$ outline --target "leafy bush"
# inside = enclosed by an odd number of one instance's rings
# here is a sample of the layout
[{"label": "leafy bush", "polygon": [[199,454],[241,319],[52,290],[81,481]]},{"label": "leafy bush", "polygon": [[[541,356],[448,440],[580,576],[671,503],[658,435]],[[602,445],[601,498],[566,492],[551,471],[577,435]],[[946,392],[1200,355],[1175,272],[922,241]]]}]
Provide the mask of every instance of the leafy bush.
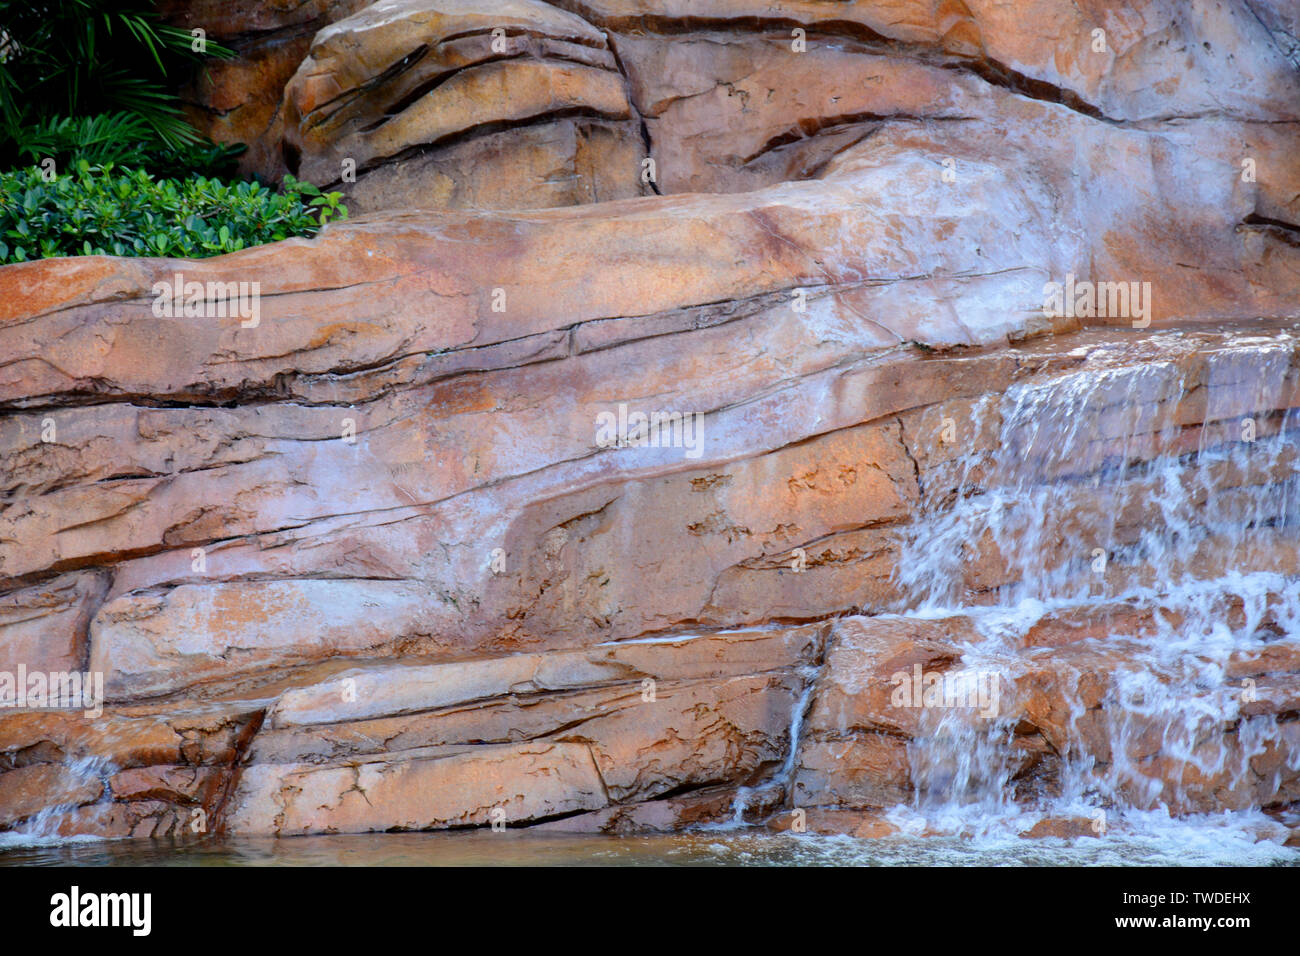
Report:
[{"label": "leafy bush", "polygon": [[229,49],[206,39],[201,51],[195,51],[191,33],[161,22],[150,0],[59,0],[53,4],[27,0],[0,0],[0,169],[52,156],[61,168],[81,158],[95,165],[114,162],[163,169],[208,155],[218,163],[193,169],[198,172],[218,172],[229,155],[184,152],[205,142],[187,120],[178,97],[169,89],[168,77],[186,74],[207,57],[233,55]]},{"label": "leafy bush", "polygon": [[145,168],[159,178],[186,178],[194,176],[204,176],[225,179],[239,179],[236,169],[239,157],[248,149],[244,143],[222,144],[202,141],[197,143],[171,147],[163,146],[153,151],[145,150],[135,163],[109,160],[99,163],[89,160],[93,166],[115,161],[116,165],[126,165]]},{"label": "leafy bush", "polygon": [[281,194],[254,182],[226,183],[211,178],[157,179],[146,170],[119,169],[111,164],[99,167],[81,161],[74,173],[60,175],[47,182],[40,169],[31,167],[0,174],[0,263],[13,263],[39,258],[88,254],[131,256],[208,257],[290,237],[314,235],[325,222],[348,215],[339,193],[322,194],[315,186],[287,177]]}]

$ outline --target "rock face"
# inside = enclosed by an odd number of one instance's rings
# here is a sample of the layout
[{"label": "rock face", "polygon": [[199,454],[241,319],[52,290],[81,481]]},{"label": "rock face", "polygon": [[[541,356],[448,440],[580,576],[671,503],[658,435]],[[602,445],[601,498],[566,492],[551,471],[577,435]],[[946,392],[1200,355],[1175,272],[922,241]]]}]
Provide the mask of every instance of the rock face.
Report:
[{"label": "rock face", "polygon": [[272,711],[236,792],[230,822],[233,830],[286,835],[305,832],[421,828],[516,822],[636,804],[677,790],[753,784],[781,763],[788,749],[791,715],[804,687],[797,668],[821,657],[822,626],[704,636],[655,645],[635,644],[420,667],[407,665],[374,667],[286,693]]},{"label": "rock face", "polygon": [[365,209],[424,207],[551,207],[640,195],[637,183],[645,146],[628,100],[626,84],[603,34],[583,19],[539,0],[487,4],[461,1],[383,0],[318,32],[308,55],[285,88],[285,149],[289,169],[314,182],[348,182],[347,171],[357,175],[349,200]]},{"label": "rock face", "polygon": [[217,0],[159,0],[156,6],[162,16],[173,25],[186,31],[203,30],[206,37],[219,42],[236,53],[232,59],[210,59],[182,93],[188,102],[191,121],[210,138],[219,142],[246,143],[249,147],[241,162],[245,175],[257,174],[279,181],[285,171],[281,142],[284,134],[282,107],[284,88],[309,50],[316,31],[367,6],[369,0],[271,0],[264,2]]},{"label": "rock face", "polygon": [[[1295,18],[1283,3],[963,3],[385,2],[168,5],[167,16],[237,50],[189,91],[211,134],[248,141],[247,170],[343,188],[362,216],[299,239],[203,261],[84,257],[0,268],[0,670],[102,674],[104,706],[0,710],[0,828],[114,835],[293,834],[504,825],[621,833],[738,820],[872,837],[896,833],[895,805],[1052,803],[1034,837],[1097,832],[1081,807],[1282,808],[1298,800],[1296,449],[1300,88]],[[925,680],[951,677],[975,707],[927,706]],[[161,314],[154,286],[201,283],[189,309]],[[1047,309],[1053,282],[1070,307]]]}]

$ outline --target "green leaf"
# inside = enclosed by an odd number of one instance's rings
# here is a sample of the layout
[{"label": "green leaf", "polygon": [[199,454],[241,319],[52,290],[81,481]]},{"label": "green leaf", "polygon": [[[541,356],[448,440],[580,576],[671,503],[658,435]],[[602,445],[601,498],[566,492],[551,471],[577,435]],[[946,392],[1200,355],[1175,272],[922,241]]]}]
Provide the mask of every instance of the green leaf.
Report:
[{"label": "green leaf", "polygon": [[72,164],[50,184],[44,182],[38,169],[26,168],[0,174],[0,236],[6,240],[0,248],[0,263],[22,261],[33,256],[109,254],[122,255],[216,255],[290,237],[314,235],[330,217],[347,215],[331,193],[314,202],[295,192],[275,193],[253,182],[227,183],[215,178],[188,176],[181,179],[156,178],[144,172],[108,162],[98,166],[83,161]]}]

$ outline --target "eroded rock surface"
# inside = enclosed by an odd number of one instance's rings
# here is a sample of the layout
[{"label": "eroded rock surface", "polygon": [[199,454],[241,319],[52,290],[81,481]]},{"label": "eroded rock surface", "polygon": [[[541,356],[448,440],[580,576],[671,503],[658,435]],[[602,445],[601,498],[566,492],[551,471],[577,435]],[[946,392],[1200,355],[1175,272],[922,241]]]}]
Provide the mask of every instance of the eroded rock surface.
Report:
[{"label": "eroded rock surface", "polygon": [[[1074,786],[1125,805],[1189,811],[1288,806],[1299,798],[1293,603],[1298,568],[1295,505],[1299,181],[1295,21],[1282,3],[960,3],[385,2],[168,6],[173,23],[202,27],[239,51],[191,92],[215,135],[250,141],[247,169],[343,187],[363,216],[290,241],[204,261],[83,257],[0,268],[0,670],[101,672],[103,713],[0,711],[0,826],[28,831],[183,836],[219,831],[280,835],[500,825],[621,833],[744,820],[876,838],[903,832],[890,808],[938,799],[1054,799]],[[897,673],[998,672],[993,717],[896,703]],[[1045,284],[1070,281],[1150,284],[1137,314],[1044,314]],[[1093,818],[1069,806],[1024,829],[1035,838],[1096,834]],[[159,315],[155,284],[202,283],[191,314]],[[1143,675],[1209,717],[1133,699]],[[1217,590],[1196,604],[1173,585],[1251,579],[1256,590]],[[1166,660],[1160,648],[1230,632],[1233,644]],[[984,755],[981,779],[962,779],[949,765],[962,746]],[[236,314],[223,289],[256,282],[255,312]],[[637,441],[636,415],[667,415],[660,442]]]}]

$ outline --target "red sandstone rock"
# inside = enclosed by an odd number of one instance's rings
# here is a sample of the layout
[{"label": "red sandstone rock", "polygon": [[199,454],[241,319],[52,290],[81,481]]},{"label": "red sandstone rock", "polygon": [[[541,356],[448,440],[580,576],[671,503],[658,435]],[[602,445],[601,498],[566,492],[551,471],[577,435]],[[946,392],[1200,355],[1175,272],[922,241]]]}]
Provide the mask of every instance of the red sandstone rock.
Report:
[{"label": "red sandstone rock", "polygon": [[698,826],[724,823],[732,818],[736,791],[727,789],[701,791],[676,797],[668,797],[630,805],[603,809],[534,825],[538,831],[568,833],[601,833],[623,835],[674,832]]},{"label": "red sandstone rock", "polygon": [[97,773],[61,765],[41,764],[14,769],[0,774],[0,826],[7,826],[37,814],[42,809],[81,805],[93,802],[103,793],[103,785]]},{"label": "red sandstone rock", "polygon": [[547,744],[495,746],[436,758],[391,761],[380,758],[346,767],[311,768],[259,765],[245,769],[229,822],[232,833],[287,835],[317,832],[360,832],[517,822],[603,807],[607,801],[590,751],[585,744]]},{"label": "red sandstone rock", "polygon": [[[285,142],[291,171],[322,184],[339,182],[359,209],[478,207],[534,208],[624,198],[641,194],[643,143],[627,99],[626,83],[602,33],[580,18],[537,0],[513,0],[509,4],[419,3],[389,0],[370,6],[320,31],[284,93]],[[522,127],[502,136],[492,132],[503,123]]]},{"label": "red sandstone rock", "polygon": [[776,832],[791,833],[812,833],[824,835],[847,835],[862,839],[878,839],[891,836],[899,832],[898,828],[876,811],[867,810],[815,807],[779,813],[768,820],[768,827]]},{"label": "red sandstone rock", "polygon": [[1099,837],[1103,834],[1096,821],[1090,818],[1080,817],[1063,818],[1047,817],[1040,820],[1020,835],[1026,838],[1038,839],[1051,837],[1055,838],[1070,839],[1078,837]]},{"label": "red sandstone rock", "polygon": [[[1237,442],[1243,417],[1271,437],[1300,403],[1294,339],[1258,318],[1293,319],[1297,294],[1294,18],[1278,2],[1194,12],[1168,1],[886,4],[611,1],[384,3],[165,4],[172,21],[230,41],[240,53],[188,92],[210,133],[252,142],[245,168],[339,184],[345,158],[358,161],[353,204],[382,212],[300,239],[200,262],[89,257],[0,268],[0,667],[103,670],[113,705],[96,721],[68,713],[0,713],[0,783],[10,826],[51,805],[60,832],[184,836],[202,809],[214,827],[279,834],[487,825],[495,821],[624,833],[726,819],[743,787],[759,787],[750,816],[804,808],[817,826],[875,836],[889,829],[874,812],[948,780],[925,748],[954,728],[892,700],[898,672],[956,673],[981,639],[975,608],[1011,593],[1030,563],[1083,575],[1098,544],[1114,553],[1090,603],[1044,616],[1009,643],[1000,702],[1017,793],[1055,786],[1064,754],[1092,759],[1125,801],[1186,811],[1295,801],[1296,657],[1274,594],[1261,614],[1229,601],[1215,611],[1226,626],[1257,628],[1193,697],[1211,713],[1189,754],[1171,750],[1162,716],[1118,705],[1147,648],[1189,626],[1177,608],[1109,599],[1131,585],[1165,586],[1169,570],[1137,546],[1205,533],[1174,569],[1207,581],[1240,570],[1295,574],[1300,550],[1284,513],[1255,513],[1261,490],[1293,476],[1294,455],[1248,469],[1232,459],[1180,478],[1190,527],[1170,525],[1161,505],[1170,461]],[[909,521],[943,512],[997,479],[995,456],[1033,447],[1037,420],[1007,434],[1000,408],[1014,389],[1057,386],[1088,382],[1092,403],[1071,420],[1069,453],[1042,464],[1033,480],[1059,497],[1029,555],[987,533],[961,541],[954,580],[970,615],[928,618],[885,615],[921,602],[904,579]],[[1045,317],[1042,286],[1067,274],[1152,282],[1155,326],[1212,318],[1261,332],[1137,333],[1128,317]],[[594,424],[620,405],[703,416],[697,447],[601,447]],[[152,287],[177,275],[200,282],[259,282],[258,316],[155,316]],[[1232,518],[1227,529],[1202,526],[1210,504]],[[1105,542],[1090,540],[1098,514],[1114,518]],[[1078,393],[1060,386],[1058,419]]]}]

